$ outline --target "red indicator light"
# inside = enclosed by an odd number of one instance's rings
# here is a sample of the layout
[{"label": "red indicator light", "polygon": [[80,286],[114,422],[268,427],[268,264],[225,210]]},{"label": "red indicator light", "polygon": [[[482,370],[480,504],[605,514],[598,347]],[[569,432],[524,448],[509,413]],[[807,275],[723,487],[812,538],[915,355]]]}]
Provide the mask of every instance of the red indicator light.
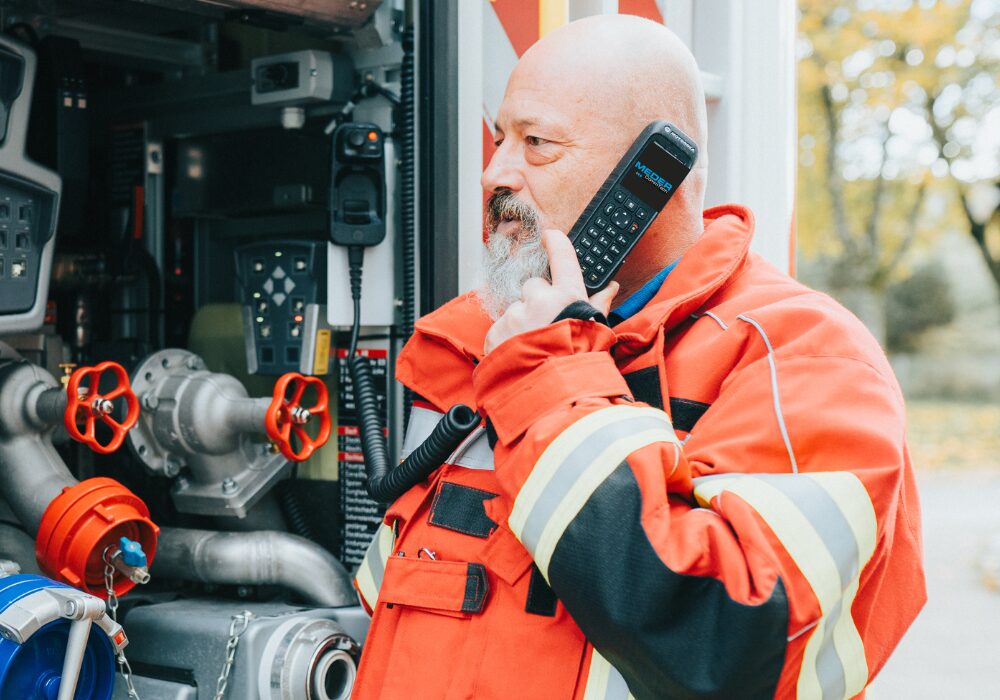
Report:
[{"label": "red indicator light", "polygon": [[377,132],[373,131],[369,131],[368,134],[368,140],[371,141],[376,141],[378,137]]}]

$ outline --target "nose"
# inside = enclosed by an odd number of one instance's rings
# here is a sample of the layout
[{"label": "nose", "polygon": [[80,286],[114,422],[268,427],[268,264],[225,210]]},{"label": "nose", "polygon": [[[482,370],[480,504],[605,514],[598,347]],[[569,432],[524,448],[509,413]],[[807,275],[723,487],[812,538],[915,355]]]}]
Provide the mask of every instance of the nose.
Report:
[{"label": "nose", "polygon": [[483,172],[481,179],[482,188],[488,193],[492,193],[502,188],[516,192],[521,190],[524,185],[523,157],[521,151],[512,143],[513,139],[508,138],[503,141],[494,153],[489,163]]}]

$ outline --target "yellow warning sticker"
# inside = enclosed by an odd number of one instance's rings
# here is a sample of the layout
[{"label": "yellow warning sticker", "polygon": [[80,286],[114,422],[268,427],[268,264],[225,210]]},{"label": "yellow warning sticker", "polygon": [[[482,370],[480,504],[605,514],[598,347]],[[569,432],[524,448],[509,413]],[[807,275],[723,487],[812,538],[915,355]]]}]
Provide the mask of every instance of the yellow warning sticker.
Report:
[{"label": "yellow warning sticker", "polygon": [[331,329],[321,329],[317,331],[313,373],[316,375],[326,375],[329,370],[329,358],[331,339]]}]

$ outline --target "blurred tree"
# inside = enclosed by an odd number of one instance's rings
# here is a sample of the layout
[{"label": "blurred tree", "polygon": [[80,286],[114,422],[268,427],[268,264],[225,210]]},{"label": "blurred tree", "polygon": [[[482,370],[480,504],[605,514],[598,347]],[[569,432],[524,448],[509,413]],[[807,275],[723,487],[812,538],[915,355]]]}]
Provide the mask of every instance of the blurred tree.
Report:
[{"label": "blurred tree", "polygon": [[955,308],[946,274],[938,263],[933,262],[917,269],[906,279],[889,285],[886,290],[887,325],[886,346],[890,352],[912,352],[917,350],[920,337],[929,328],[954,320]]},{"label": "blurred tree", "polygon": [[948,228],[962,228],[973,237],[1000,289],[1000,226],[983,221],[970,195],[976,184],[1000,177],[1000,8],[999,0],[800,0],[799,73],[799,117],[800,147],[798,233],[802,254],[820,259],[825,278],[816,281],[841,298],[884,340],[886,286],[905,275],[907,255],[919,237]]}]

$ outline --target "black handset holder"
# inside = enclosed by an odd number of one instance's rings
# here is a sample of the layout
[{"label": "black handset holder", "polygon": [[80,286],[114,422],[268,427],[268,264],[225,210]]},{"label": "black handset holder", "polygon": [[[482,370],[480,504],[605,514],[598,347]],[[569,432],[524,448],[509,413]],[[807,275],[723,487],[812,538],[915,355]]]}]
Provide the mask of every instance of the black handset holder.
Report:
[{"label": "black handset holder", "polygon": [[383,132],[379,127],[370,123],[351,122],[340,125],[334,133],[331,181],[330,238],[333,243],[345,246],[373,246],[382,242],[386,233],[386,182]]}]

